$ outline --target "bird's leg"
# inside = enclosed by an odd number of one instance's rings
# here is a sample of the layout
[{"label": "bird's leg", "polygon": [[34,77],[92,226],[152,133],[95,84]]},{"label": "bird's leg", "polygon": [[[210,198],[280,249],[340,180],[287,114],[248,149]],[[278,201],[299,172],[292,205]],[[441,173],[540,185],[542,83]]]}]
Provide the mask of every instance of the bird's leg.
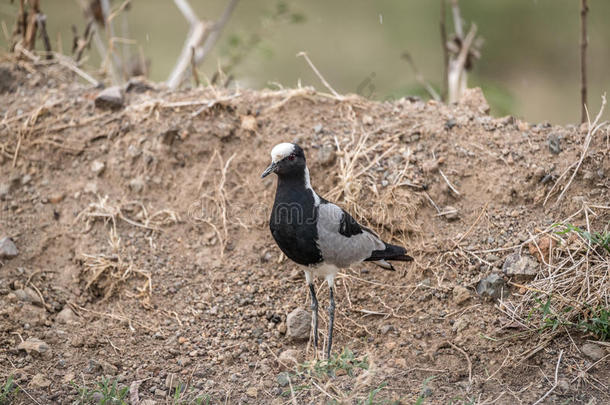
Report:
[{"label": "bird's leg", "polygon": [[332,344],[334,317],[335,305],[333,288],[331,285],[330,290],[330,303],[328,308],[329,312],[329,325],[328,338],[327,355],[327,359],[330,359]]},{"label": "bird's leg", "polygon": [[309,286],[311,298],[311,306],[313,322],[313,327],[314,347],[314,351],[317,351],[318,343],[318,301],[316,296],[314,284],[309,282]]}]

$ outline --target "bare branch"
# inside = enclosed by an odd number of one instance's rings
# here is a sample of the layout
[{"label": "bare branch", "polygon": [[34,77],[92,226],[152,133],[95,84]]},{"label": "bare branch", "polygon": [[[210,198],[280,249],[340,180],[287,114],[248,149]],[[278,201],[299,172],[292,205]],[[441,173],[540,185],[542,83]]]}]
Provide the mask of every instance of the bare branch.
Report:
[{"label": "bare branch", "polygon": [[299,52],[296,57],[300,56],[304,57],[307,62],[314,72],[324,85],[333,95],[335,97],[338,99],[343,99],[343,97],[337,93],[321,74],[309,58],[306,52]]},{"label": "bare branch", "polygon": [[442,82],[442,92],[441,96],[442,100],[446,100],[448,88],[448,74],[449,56],[447,46],[446,16],[446,0],[440,0],[441,4],[440,11],[440,28],[441,42],[443,53],[443,58],[444,66],[443,64]]},{"label": "bare branch", "polygon": [[219,20],[215,23],[212,29],[203,46],[196,50],[195,55],[195,60],[196,64],[202,63],[213,48],[218,40],[223,29],[230,17],[239,0],[230,0]]},{"label": "bare branch", "polygon": [[580,45],[581,79],[581,123],[587,122],[587,115],[586,111],[587,99],[587,86],[586,63],[586,53],[588,44],[587,31],[587,15],[589,10],[588,5],[588,0],[581,0],[581,9],[580,13],[581,21],[581,41]]}]

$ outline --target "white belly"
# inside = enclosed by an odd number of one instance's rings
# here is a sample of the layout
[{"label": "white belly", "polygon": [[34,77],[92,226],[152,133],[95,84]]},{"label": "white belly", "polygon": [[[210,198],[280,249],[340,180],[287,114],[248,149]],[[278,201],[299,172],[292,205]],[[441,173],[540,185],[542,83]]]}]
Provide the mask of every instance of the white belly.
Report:
[{"label": "white belly", "polygon": [[304,267],[305,276],[308,284],[311,284],[313,281],[312,277],[324,278],[330,287],[333,287],[334,283],[334,279],[339,269],[335,266],[331,264],[327,264],[323,263],[318,265]]}]

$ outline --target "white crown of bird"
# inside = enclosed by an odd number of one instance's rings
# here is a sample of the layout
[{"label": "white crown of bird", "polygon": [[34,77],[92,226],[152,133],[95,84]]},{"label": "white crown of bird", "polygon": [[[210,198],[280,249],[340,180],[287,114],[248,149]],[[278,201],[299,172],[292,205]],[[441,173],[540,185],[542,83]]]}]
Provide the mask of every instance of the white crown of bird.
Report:
[{"label": "white crown of bird", "polygon": [[291,143],[280,143],[273,147],[271,154],[272,162],[275,163],[285,158],[294,152],[295,146]]}]

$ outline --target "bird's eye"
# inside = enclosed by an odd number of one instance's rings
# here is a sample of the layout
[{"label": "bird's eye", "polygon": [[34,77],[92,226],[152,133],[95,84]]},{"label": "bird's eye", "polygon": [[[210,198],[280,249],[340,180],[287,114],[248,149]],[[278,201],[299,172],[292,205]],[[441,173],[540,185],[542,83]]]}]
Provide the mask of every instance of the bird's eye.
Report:
[{"label": "bird's eye", "polygon": [[289,155],[287,159],[291,161],[295,159],[297,157],[293,154],[292,154],[290,155]]}]

